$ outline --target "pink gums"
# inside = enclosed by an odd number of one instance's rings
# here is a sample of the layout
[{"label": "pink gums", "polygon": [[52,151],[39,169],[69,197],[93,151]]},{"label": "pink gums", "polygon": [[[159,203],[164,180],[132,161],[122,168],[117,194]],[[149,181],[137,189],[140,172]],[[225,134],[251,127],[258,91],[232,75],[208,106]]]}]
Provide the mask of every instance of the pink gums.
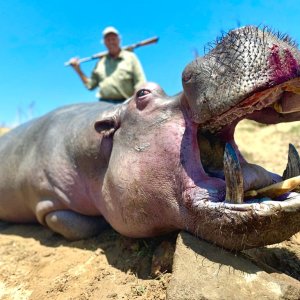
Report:
[{"label": "pink gums", "polygon": [[283,51],[284,53],[283,58],[280,54],[280,51],[279,46],[274,44],[271,49],[271,52],[269,57],[269,61],[272,72],[272,81],[276,84],[278,84],[286,81],[297,76],[298,75],[299,65],[296,60],[293,56],[289,49],[285,48]]}]

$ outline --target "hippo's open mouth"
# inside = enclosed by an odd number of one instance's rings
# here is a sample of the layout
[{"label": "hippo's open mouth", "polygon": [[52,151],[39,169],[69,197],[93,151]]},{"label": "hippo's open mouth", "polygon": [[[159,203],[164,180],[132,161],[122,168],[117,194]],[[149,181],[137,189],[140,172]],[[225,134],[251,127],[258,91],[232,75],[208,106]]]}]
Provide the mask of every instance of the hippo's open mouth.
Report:
[{"label": "hippo's open mouth", "polygon": [[[283,200],[298,195],[291,192],[300,186],[300,160],[298,152],[291,143],[289,149],[288,163],[286,169],[281,176],[269,172],[257,165],[249,164],[243,157],[234,141],[234,131],[236,126],[239,121],[246,118],[254,120],[261,123],[269,123],[290,122],[300,119],[300,78],[295,78],[271,88],[253,94],[242,101],[236,106],[202,125],[198,137],[203,166],[207,173],[212,176],[219,178],[224,179],[226,183],[226,191],[225,202],[234,203],[240,203],[259,202],[271,200]],[[209,160],[211,151],[214,151],[214,160]]]},{"label": "hippo's open mouth", "polygon": [[[194,196],[193,206],[196,212],[205,211],[206,220],[216,224],[210,224],[210,233],[203,224],[197,225],[196,232],[207,239],[214,236],[212,241],[231,249],[244,249],[278,242],[288,238],[299,230],[300,194],[296,192],[300,185],[300,157],[294,146],[290,144],[287,166],[282,176],[269,172],[260,166],[248,163],[243,157],[234,140],[234,134],[235,128],[239,121],[246,118],[263,123],[272,124],[295,121],[300,119],[300,78],[295,78],[276,86],[253,94],[245,99],[236,106],[206,123],[199,126],[198,133],[198,143],[200,150],[201,162],[205,171],[209,175],[213,187],[207,189],[207,201],[197,201],[198,195]],[[226,187],[226,193],[222,190],[215,191],[215,186],[220,186],[221,181]],[[284,221],[287,229],[282,229],[283,223]]]}]

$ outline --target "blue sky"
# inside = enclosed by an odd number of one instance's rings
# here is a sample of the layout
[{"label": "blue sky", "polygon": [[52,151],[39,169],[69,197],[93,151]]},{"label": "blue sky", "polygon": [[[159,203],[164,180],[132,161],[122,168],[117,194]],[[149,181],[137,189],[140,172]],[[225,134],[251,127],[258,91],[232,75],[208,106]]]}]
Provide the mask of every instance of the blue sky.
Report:
[{"label": "blue sky", "polygon": [[[157,35],[160,39],[157,44],[140,48],[135,51],[143,66],[148,80],[158,82],[170,96],[181,91],[181,73],[187,63],[193,59],[195,48],[201,56],[206,44],[214,40],[223,32],[243,25],[266,25],[289,35],[300,44],[300,8],[299,1],[201,1],[165,1],[159,0],[141,1],[75,1],[53,0],[49,1],[27,0],[0,1],[0,94],[1,98],[0,115],[0,125],[12,126],[43,114],[57,107],[72,103],[96,101],[95,92],[86,90],[73,70],[69,67],[64,67],[64,62],[74,56],[86,57],[106,49],[101,42],[101,32],[104,27],[112,25],[118,28],[122,36],[122,45],[127,45]],[[83,69],[88,76],[95,63],[95,61],[82,64]]]}]

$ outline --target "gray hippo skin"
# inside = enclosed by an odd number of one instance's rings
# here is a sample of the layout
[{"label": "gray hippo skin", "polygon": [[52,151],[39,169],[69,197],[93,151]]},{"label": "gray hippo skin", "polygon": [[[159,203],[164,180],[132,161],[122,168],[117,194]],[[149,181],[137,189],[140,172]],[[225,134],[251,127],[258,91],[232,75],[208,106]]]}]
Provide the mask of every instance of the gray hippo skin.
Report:
[{"label": "gray hippo skin", "polygon": [[248,199],[244,194],[250,190],[257,190],[269,185],[300,174],[299,156],[292,146],[284,176],[273,174],[259,166],[248,163],[242,156],[234,140],[235,125],[244,117],[266,123],[274,123],[300,120],[300,104],[299,52],[287,37],[278,37],[265,29],[261,30],[254,27],[245,27],[231,32],[217,43],[207,55],[192,62],[183,72],[183,93],[169,98],[159,86],[149,82],[123,104],[103,110],[101,103],[81,104],[64,107],[12,130],[0,139],[0,219],[12,222],[38,222],[71,240],[86,238],[100,232],[107,222],[120,233],[130,237],[150,237],[176,230],[182,229],[225,248],[238,250],[283,241],[300,230],[300,195],[295,192],[286,193],[275,199],[264,196]]}]

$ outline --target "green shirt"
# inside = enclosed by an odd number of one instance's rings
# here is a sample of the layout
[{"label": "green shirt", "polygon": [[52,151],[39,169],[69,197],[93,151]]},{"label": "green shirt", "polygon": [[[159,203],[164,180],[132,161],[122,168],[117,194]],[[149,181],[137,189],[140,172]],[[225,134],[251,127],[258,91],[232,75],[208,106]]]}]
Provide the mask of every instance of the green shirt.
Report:
[{"label": "green shirt", "polygon": [[119,56],[115,59],[107,55],[100,60],[96,65],[86,85],[87,88],[91,90],[99,86],[99,92],[97,93],[97,97],[107,99],[120,99],[124,98],[127,99],[133,95],[137,87],[146,81],[142,67],[136,55],[129,51],[121,50]]}]

